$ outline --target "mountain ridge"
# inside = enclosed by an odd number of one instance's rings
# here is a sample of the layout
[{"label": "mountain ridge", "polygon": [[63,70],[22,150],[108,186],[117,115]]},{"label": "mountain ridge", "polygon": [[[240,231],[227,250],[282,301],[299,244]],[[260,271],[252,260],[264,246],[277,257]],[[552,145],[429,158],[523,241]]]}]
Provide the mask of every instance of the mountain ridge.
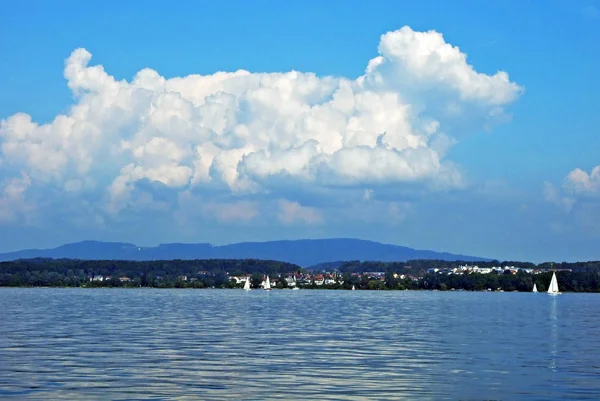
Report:
[{"label": "mountain ridge", "polygon": [[385,244],[374,241],[349,238],[333,238],[331,239],[317,239],[283,240],[259,242],[243,242],[225,245],[215,245],[208,243],[166,243],[151,247],[143,247],[124,242],[107,242],[88,240],[65,244],[51,249],[28,249],[0,254],[0,261],[37,258],[101,260],[131,260],[136,261],[186,259],[253,259],[276,260],[292,263],[305,267],[319,264],[344,260],[379,261],[404,261],[416,259],[428,259],[472,261],[481,261],[492,260],[487,258],[427,250],[420,250],[397,245]]}]

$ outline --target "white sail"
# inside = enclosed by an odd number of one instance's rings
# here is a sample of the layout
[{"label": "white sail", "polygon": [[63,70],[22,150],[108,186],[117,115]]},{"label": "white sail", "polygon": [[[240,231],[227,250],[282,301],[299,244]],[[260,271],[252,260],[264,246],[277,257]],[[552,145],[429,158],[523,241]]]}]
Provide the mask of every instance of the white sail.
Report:
[{"label": "white sail", "polygon": [[536,284],[534,283],[533,289],[532,292],[538,292]]},{"label": "white sail", "polygon": [[550,294],[560,294],[557,280],[555,272],[553,272],[553,274],[547,293]]},{"label": "white sail", "polygon": [[264,286],[264,290],[271,290],[270,281],[269,277],[267,274],[266,280]]},{"label": "white sail", "polygon": [[243,289],[247,291],[251,290],[250,285],[250,278],[247,278]]},{"label": "white sail", "polygon": [[352,289],[353,290],[355,290],[355,286],[353,284]]}]

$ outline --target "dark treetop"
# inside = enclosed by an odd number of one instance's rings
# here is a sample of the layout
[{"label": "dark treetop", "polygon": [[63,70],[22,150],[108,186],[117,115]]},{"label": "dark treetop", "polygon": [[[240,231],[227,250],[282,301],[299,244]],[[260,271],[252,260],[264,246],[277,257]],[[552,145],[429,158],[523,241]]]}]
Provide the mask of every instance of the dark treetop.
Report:
[{"label": "dark treetop", "polygon": [[0,286],[44,286],[95,287],[99,286],[140,287],[185,287],[200,288],[209,287],[232,288],[241,286],[240,278],[250,276],[253,287],[258,287],[264,275],[268,273],[275,288],[286,288],[290,279],[300,287],[330,289],[362,289],[389,290],[393,289],[474,290],[531,291],[535,283],[539,291],[545,291],[552,275],[551,269],[556,271],[561,290],[567,292],[600,292],[600,262],[560,263],[556,264],[544,263],[537,265],[525,262],[476,262],[479,267],[496,267],[495,271],[485,274],[467,271],[457,274],[452,270],[468,263],[463,261],[413,260],[406,262],[372,262],[349,261],[306,269],[294,264],[269,260],[245,259],[236,260],[228,259],[139,261],[50,259],[37,258],[0,263]]}]

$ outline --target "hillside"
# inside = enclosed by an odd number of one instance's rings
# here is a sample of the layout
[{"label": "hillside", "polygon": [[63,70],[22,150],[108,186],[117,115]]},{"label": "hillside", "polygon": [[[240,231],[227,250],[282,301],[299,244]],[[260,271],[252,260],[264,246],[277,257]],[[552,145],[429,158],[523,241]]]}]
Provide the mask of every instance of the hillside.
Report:
[{"label": "hillside", "polygon": [[417,250],[406,247],[356,239],[319,239],[317,240],[300,240],[238,243],[229,245],[215,246],[207,243],[189,244],[172,243],[159,245],[155,247],[142,247],[129,243],[86,241],[64,245],[51,249],[32,249],[0,254],[0,261],[7,261],[40,257],[45,258],[63,258],[97,260],[129,260],[136,261],[186,259],[244,259],[249,258],[267,260],[275,260],[292,263],[305,267],[325,263],[348,260],[404,261],[414,259],[425,259],[479,261],[488,260],[478,257],[438,252],[427,250]]}]

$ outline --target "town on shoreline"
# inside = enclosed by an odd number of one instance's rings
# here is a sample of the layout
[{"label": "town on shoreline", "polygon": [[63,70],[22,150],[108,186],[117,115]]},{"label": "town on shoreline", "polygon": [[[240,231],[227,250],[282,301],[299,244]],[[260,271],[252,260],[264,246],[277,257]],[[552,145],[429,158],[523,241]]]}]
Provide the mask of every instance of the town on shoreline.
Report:
[{"label": "town on shoreline", "polygon": [[562,292],[600,292],[600,262],[548,263],[537,265],[530,263],[492,261],[488,262],[469,263],[434,260],[416,260],[405,262],[368,262],[352,261],[328,263],[305,268],[286,262],[245,259],[174,260],[168,261],[110,261],[59,259],[29,259],[0,263],[0,287],[141,287],[164,288],[242,288],[248,280],[252,289],[263,288],[268,275],[271,289],[291,289],[295,288],[316,289],[399,290],[429,290],[508,291],[531,292],[535,284],[538,291],[545,291],[550,281],[552,272],[556,272]]}]

